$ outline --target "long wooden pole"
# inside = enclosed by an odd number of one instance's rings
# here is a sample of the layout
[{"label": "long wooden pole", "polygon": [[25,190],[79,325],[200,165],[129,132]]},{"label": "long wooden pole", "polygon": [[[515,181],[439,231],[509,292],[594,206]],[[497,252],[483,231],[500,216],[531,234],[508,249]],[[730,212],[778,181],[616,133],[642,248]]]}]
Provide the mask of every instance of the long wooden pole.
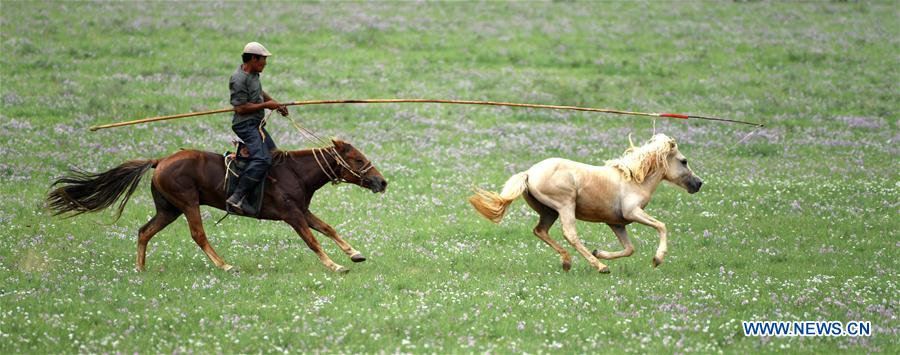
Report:
[{"label": "long wooden pole", "polygon": [[117,127],[137,124],[158,121],[182,118],[205,115],[228,112],[234,111],[234,109],[218,109],[220,110],[215,110],[182,114],[155,117],[117,123],[93,126],[89,127],[89,131],[96,131],[100,129],[112,128]]},{"label": "long wooden pole", "polygon": [[[360,103],[364,104],[377,103],[434,103],[502,106],[584,111],[628,115],[685,119],[691,118],[745,124],[760,127],[765,125],[758,123],[734,120],[720,118],[668,113],[651,113],[583,107],[535,104],[483,101],[461,100],[419,99],[365,99],[361,100],[322,100],[296,101],[284,104],[286,106],[320,105],[329,104],[345,104]],[[90,131],[136,124],[197,116],[229,112],[235,109],[221,109],[216,110],[155,117],[90,127]]]}]

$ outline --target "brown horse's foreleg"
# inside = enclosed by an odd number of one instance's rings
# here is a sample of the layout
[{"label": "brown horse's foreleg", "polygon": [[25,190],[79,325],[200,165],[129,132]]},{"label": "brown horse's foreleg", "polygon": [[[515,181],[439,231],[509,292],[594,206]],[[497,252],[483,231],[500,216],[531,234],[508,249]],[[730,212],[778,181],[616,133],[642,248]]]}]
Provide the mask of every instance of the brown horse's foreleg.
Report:
[{"label": "brown horse's foreleg", "polygon": [[225,271],[229,271],[233,269],[233,266],[226,263],[220,258],[208,242],[202,223],[202,219],[198,205],[187,208],[184,212],[186,218],[188,222],[192,238],[214,264],[217,267]]},{"label": "brown horse's foreleg", "polygon": [[164,212],[158,211],[154,217],[139,229],[137,258],[136,265],[138,271],[145,271],[145,262],[146,248],[149,241],[153,236],[174,221],[181,213]]},{"label": "brown horse's foreleg", "polygon": [[334,228],[329,225],[310,212],[306,216],[309,226],[313,229],[331,238],[353,262],[361,262],[367,260],[362,254],[341,238],[334,229]]},{"label": "brown horse's foreleg", "polygon": [[652,262],[654,267],[655,267],[662,263],[667,251],[667,230],[665,224],[655,219],[648,214],[641,208],[636,208],[623,215],[628,219],[657,229],[660,239],[660,243]]},{"label": "brown horse's foreleg", "polygon": [[601,262],[593,255],[588,250],[581,242],[577,235],[575,224],[576,220],[575,216],[574,205],[570,205],[559,210],[560,217],[565,238],[571,245],[575,247],[578,252],[594,267],[601,273],[610,273],[608,266]]},{"label": "brown horse's foreleg", "polygon": [[535,211],[539,213],[540,218],[538,224],[533,230],[534,234],[557,252],[560,254],[561,261],[564,271],[569,271],[571,267],[571,256],[566,250],[552,239],[549,234],[549,230],[558,218],[559,214],[554,210],[538,201],[528,193],[523,194],[526,201]]},{"label": "brown horse's foreleg", "polygon": [[599,250],[594,250],[593,255],[598,258],[609,260],[618,258],[631,256],[634,252],[634,248],[628,236],[627,231],[624,225],[609,225],[617,237],[620,243],[624,248],[624,250],[617,252],[610,252]]},{"label": "brown horse's foreleg", "polygon": [[327,254],[322,249],[319,243],[312,234],[310,230],[305,216],[300,216],[295,214],[295,218],[285,220],[288,224],[292,226],[311,250],[316,254],[324,265],[333,271],[343,273],[349,272],[349,269],[345,267],[333,262]]}]

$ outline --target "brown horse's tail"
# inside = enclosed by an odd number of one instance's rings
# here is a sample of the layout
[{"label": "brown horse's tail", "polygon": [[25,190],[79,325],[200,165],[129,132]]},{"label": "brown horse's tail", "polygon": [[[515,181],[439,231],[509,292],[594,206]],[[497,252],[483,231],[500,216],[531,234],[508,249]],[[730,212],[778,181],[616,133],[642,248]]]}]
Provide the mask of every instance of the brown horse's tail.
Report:
[{"label": "brown horse's tail", "polygon": [[124,198],[119,205],[115,220],[119,219],[127,202],[136,189],[144,173],[157,165],[158,160],[132,160],[124,163],[108,171],[95,174],[73,169],[70,174],[55,181],[52,186],[63,185],[48,193],[46,199],[48,206],[55,216],[72,212],[69,217],[88,212],[100,211],[112,205],[124,194]]},{"label": "brown horse's tail", "polygon": [[525,171],[512,176],[504,185],[502,192],[498,194],[494,192],[479,189],[475,189],[475,195],[469,196],[469,201],[478,212],[486,218],[498,224],[503,217],[508,207],[512,202],[523,194],[527,188],[527,175]]}]

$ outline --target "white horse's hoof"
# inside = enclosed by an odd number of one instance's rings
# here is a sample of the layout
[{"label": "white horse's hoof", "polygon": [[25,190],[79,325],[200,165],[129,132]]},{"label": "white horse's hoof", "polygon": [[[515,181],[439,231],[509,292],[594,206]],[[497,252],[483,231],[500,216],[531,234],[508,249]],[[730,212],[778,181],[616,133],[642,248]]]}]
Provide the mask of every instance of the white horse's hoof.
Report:
[{"label": "white horse's hoof", "polygon": [[653,267],[655,268],[659,266],[663,262],[662,258],[658,257],[655,256],[652,261]]},{"label": "white horse's hoof", "polygon": [[598,272],[605,274],[611,273],[610,272],[610,270],[608,266],[604,266],[598,270],[600,271]]},{"label": "white horse's hoof", "polygon": [[598,250],[593,250],[592,254],[595,258],[608,260],[611,259],[610,254],[609,252]]}]

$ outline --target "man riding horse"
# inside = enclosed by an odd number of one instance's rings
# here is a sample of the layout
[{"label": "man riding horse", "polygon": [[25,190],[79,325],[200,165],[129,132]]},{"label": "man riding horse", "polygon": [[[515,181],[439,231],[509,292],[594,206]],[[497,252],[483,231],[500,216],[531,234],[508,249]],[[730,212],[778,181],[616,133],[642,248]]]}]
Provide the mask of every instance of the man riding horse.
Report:
[{"label": "man riding horse", "polygon": [[263,90],[258,75],[265,69],[267,57],[272,54],[258,42],[250,42],[245,45],[242,56],[243,63],[232,75],[229,82],[230,96],[230,101],[235,110],[232,121],[232,129],[243,142],[250,154],[250,161],[244,173],[240,177],[237,186],[232,194],[227,198],[226,203],[240,214],[244,198],[248,192],[253,190],[266,176],[268,170],[272,163],[272,151],[276,146],[270,134],[265,130],[264,109],[277,110],[283,117],[289,114],[287,107],[274,100]]},{"label": "man riding horse", "polygon": [[337,272],[346,272],[350,270],[330,259],[311,232],[315,230],[332,239],[353,262],[366,261],[365,256],[340,237],[334,228],[316,216],[309,208],[315,192],[329,183],[347,182],[378,193],[386,191],[387,182],[375,166],[350,143],[332,138],[331,145],[311,149],[276,152],[277,164],[271,167],[274,144],[270,136],[264,129],[264,108],[273,109],[287,116],[287,109],[263,92],[257,75],[264,69],[269,52],[260,44],[252,42],[245,47],[244,63],[231,78],[231,103],[235,106],[233,129],[247,146],[253,158],[252,166],[240,180],[238,192],[226,199],[225,183],[229,168],[222,154],[190,149],[183,149],[171,155],[159,158],[130,160],[104,172],[94,173],[76,170],[54,182],[55,189],[47,194],[47,206],[56,215],[67,214],[71,216],[103,210],[119,201],[117,219],[147,171],[154,170],[150,188],[156,212],[138,231],[136,266],[138,270],[144,270],[148,242],[159,232],[183,215],[187,221],[192,238],[216,267],[226,271],[238,270],[220,257],[209,243],[203,224],[200,207],[207,206],[223,210],[239,205],[249,189],[268,175],[278,183],[267,187],[261,197],[260,210],[251,217],[262,220],[282,220],[292,227],[326,267]]}]

